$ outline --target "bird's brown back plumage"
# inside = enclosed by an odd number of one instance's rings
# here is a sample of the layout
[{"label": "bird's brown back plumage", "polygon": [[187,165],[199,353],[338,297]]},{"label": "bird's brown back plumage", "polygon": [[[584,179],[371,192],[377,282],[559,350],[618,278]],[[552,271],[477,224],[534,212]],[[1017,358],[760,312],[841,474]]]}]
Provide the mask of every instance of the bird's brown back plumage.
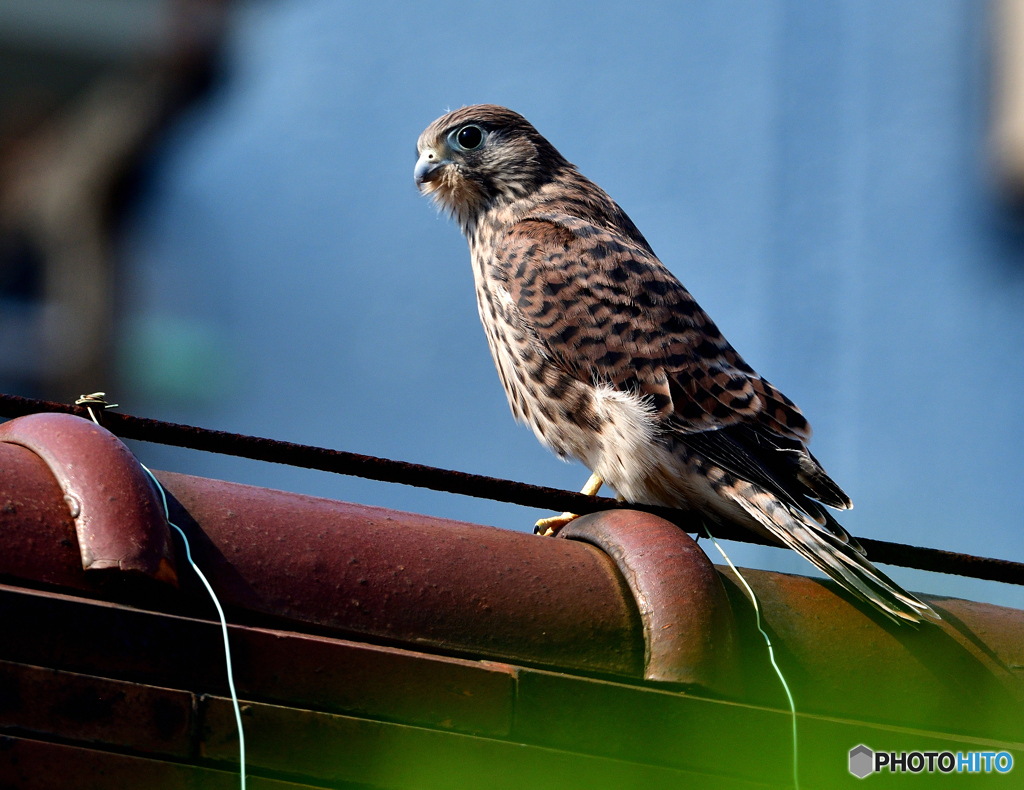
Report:
[{"label": "bird's brown back plumage", "polygon": [[658,259],[636,226],[605,192],[588,180],[519,114],[491,104],[461,109],[439,118],[422,133],[418,144],[417,183],[458,220],[470,244],[481,320],[514,415],[531,426],[540,440],[558,453],[579,459],[628,500],[696,509],[712,520],[735,520],[798,551],[847,588],[896,620],[915,622],[934,613],[870,565],[861,550],[818,502],[842,509],[851,502],[806,449],[811,429],[797,406],[746,364],[684,287]]}]

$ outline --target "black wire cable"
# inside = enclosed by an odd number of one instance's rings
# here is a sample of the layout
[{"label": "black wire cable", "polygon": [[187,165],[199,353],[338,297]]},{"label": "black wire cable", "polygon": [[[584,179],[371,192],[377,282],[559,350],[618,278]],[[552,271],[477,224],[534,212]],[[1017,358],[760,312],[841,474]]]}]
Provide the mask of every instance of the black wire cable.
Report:
[{"label": "black wire cable", "polygon": [[[618,508],[646,511],[670,521],[690,533],[700,534],[701,522],[687,511],[629,504],[612,499],[462,472],[347,452],[137,417],[107,410],[102,412],[103,426],[119,437],[401,484],[543,509],[583,514]],[[865,538],[857,538],[873,562],[1020,585],[1024,585],[1024,563],[1002,560]],[[53,412],[73,414],[88,419],[87,408],[0,393],[0,418],[13,418],[39,412]],[[742,542],[773,546],[777,545],[737,525],[721,524],[716,529],[716,537]]]}]

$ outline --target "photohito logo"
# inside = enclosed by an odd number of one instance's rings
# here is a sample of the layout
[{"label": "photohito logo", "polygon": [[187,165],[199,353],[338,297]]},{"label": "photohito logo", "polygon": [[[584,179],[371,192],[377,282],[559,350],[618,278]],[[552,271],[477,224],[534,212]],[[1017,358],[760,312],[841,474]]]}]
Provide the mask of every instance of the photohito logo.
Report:
[{"label": "photohito logo", "polygon": [[862,779],[873,773],[884,771],[918,773],[990,773],[994,771],[1001,774],[1009,773],[1013,766],[1013,756],[1007,751],[970,752],[966,753],[938,752],[876,752],[861,743],[849,751],[849,772],[855,776]]}]

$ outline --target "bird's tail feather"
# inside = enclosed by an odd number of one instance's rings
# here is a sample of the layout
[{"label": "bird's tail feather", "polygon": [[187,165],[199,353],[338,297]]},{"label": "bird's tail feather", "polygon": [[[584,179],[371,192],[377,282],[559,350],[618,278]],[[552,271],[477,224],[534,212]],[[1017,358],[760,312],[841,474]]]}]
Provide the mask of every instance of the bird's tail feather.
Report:
[{"label": "bird's tail feather", "polygon": [[901,588],[867,560],[863,548],[823,509],[808,501],[808,514],[753,484],[725,494],[750,516],[784,544],[796,551],[854,595],[872,605],[896,623],[918,624],[925,618],[936,621],[942,620],[932,608]]}]

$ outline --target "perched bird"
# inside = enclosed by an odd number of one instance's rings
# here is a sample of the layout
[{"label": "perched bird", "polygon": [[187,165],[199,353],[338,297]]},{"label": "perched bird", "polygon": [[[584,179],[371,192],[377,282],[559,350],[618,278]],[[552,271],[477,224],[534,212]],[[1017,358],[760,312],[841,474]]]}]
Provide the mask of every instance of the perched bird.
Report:
[{"label": "perched bird", "polygon": [[[520,115],[497,105],[478,105],[448,113],[428,126],[418,140],[414,182],[458,222],[469,243],[479,311],[491,352],[514,416],[531,427],[540,441],[560,456],[576,458],[594,473],[583,492],[594,494],[604,482],[627,502],[692,509],[713,522],[735,522],[795,550],[855,595],[896,621],[918,623],[924,617],[939,619],[930,607],[898,586],[866,560],[863,549],[819,503],[844,510],[852,503],[807,449],[811,427],[795,404],[748,366],[683,286],[660,261],[633,222],[603,190],[586,178]],[[537,522],[550,535],[573,514]]]}]

